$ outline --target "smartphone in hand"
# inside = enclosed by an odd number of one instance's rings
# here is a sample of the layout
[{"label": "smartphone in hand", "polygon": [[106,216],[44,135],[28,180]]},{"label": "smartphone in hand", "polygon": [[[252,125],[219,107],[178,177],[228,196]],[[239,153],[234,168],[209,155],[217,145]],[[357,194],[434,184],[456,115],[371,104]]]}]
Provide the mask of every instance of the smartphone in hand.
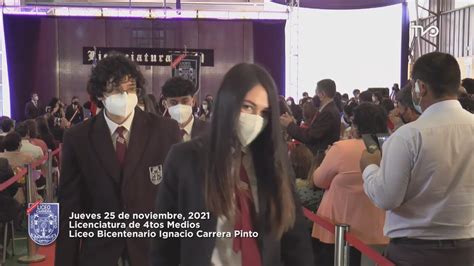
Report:
[{"label": "smartphone in hand", "polygon": [[377,150],[379,149],[378,143],[376,139],[370,134],[363,134],[362,137],[363,140],[367,150],[369,153],[373,153]]}]

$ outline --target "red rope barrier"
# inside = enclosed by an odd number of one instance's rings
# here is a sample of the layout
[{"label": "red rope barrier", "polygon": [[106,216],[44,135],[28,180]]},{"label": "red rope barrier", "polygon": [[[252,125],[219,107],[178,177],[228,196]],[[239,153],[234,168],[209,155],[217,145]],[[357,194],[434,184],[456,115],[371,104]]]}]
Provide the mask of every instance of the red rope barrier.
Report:
[{"label": "red rope barrier", "polygon": [[[352,234],[348,231],[345,235],[346,241],[357,249],[362,253],[368,257],[381,266],[395,266],[395,264],[391,262],[376,251],[366,245]],[[335,225],[319,216],[315,214],[309,210],[305,208],[303,208],[304,215],[309,219],[323,228],[329,232],[335,235]]]},{"label": "red rope barrier", "polygon": [[333,234],[335,234],[335,225],[319,216],[315,214],[309,210],[305,208],[303,208],[304,215],[309,219],[328,231]]},{"label": "red rope barrier", "polygon": [[[18,173],[6,181],[0,184],[0,191],[2,191],[4,190],[14,183],[18,181],[21,177],[27,173],[27,169],[23,168],[18,172]],[[44,163],[48,160],[48,155],[46,154],[40,159],[36,161],[31,163],[33,169],[40,165]],[[53,156],[61,151],[61,148],[58,148],[54,151],[53,151],[51,155]]]},{"label": "red rope barrier", "polygon": [[375,262],[380,266],[395,266],[395,264],[379,254],[379,253],[366,245],[360,240],[348,231],[345,235],[345,238],[347,242],[357,249],[362,253],[371,259]]},{"label": "red rope barrier", "polygon": [[52,156],[56,155],[57,153],[58,155],[61,149],[61,147],[58,148],[51,153]]},{"label": "red rope barrier", "polygon": [[6,181],[0,184],[0,191],[2,191],[9,187],[11,185],[16,182],[27,173],[27,169],[23,168],[18,172],[18,173]]}]

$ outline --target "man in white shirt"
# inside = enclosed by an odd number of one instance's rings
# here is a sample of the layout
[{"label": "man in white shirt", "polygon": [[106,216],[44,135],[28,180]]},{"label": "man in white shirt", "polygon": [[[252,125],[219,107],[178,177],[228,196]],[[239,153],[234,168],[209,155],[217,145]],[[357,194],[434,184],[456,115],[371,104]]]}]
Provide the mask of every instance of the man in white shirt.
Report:
[{"label": "man in white shirt", "polygon": [[378,150],[372,154],[365,151],[360,162],[363,171],[364,189],[369,198],[379,207],[387,210],[384,232],[391,240],[385,252],[386,257],[397,265],[440,265],[473,266],[474,259],[474,159],[472,155],[474,148],[474,116],[463,109],[457,100],[457,92],[460,85],[460,68],[455,58],[448,54],[436,52],[421,56],[415,63],[412,73],[412,94],[414,106],[422,115],[415,121],[401,127],[384,143],[382,159]]},{"label": "man in white shirt", "polygon": [[185,142],[204,134],[208,128],[208,123],[194,118],[193,111],[193,107],[195,104],[195,100],[194,96],[197,90],[192,81],[179,77],[173,77],[165,82],[162,88],[162,93],[166,100],[166,105],[171,118],[177,121],[180,128],[180,133],[182,137],[182,141]]}]

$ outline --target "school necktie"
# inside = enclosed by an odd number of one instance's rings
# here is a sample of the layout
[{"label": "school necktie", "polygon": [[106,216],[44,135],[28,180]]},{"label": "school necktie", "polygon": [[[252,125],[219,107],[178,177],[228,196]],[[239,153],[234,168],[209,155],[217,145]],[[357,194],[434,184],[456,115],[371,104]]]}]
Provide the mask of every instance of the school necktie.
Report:
[{"label": "school necktie", "polygon": [[188,133],[183,129],[181,129],[180,132],[181,139],[183,140],[184,136]]},{"label": "school necktie", "polygon": [[[237,206],[235,218],[235,230],[241,230],[245,232],[250,231],[254,231],[254,228],[252,218],[252,214],[254,211],[254,205],[251,192],[249,178],[242,162],[240,168],[240,174],[241,186],[236,187],[236,200]],[[242,266],[261,266],[261,260],[260,251],[257,243],[257,239],[252,237],[245,238],[241,237],[234,237],[233,244],[233,248],[234,252],[241,252]]]},{"label": "school necktie", "polygon": [[118,127],[115,132],[117,133],[116,142],[116,152],[117,158],[119,162],[121,168],[123,168],[127,147],[126,140],[124,136],[125,128],[126,127],[120,126],[122,127]]}]

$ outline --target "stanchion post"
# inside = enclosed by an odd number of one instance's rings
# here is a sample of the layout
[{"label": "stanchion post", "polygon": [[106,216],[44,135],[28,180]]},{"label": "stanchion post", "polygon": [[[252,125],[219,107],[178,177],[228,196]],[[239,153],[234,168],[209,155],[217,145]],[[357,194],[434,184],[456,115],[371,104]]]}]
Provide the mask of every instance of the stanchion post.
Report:
[{"label": "stanchion post", "polygon": [[53,202],[53,191],[52,172],[52,152],[49,148],[48,150],[47,170],[46,181],[46,202],[50,203]]},{"label": "stanchion post", "polygon": [[349,264],[349,246],[345,238],[345,233],[349,231],[349,225],[345,224],[336,224],[335,229],[335,251],[334,266],[348,266]]},{"label": "stanchion post", "polygon": [[[19,263],[28,263],[39,262],[45,260],[45,256],[44,255],[36,254],[36,250],[37,248],[36,244],[32,241],[30,237],[28,237],[28,243],[27,247],[28,251],[27,255],[18,258]],[[31,164],[28,164],[27,167],[28,172],[27,173],[26,181],[27,207],[29,207],[29,203],[34,203],[36,200],[35,194],[36,196],[35,186],[33,186],[33,173],[32,175],[33,168]],[[29,218],[28,221],[29,223]]]}]

